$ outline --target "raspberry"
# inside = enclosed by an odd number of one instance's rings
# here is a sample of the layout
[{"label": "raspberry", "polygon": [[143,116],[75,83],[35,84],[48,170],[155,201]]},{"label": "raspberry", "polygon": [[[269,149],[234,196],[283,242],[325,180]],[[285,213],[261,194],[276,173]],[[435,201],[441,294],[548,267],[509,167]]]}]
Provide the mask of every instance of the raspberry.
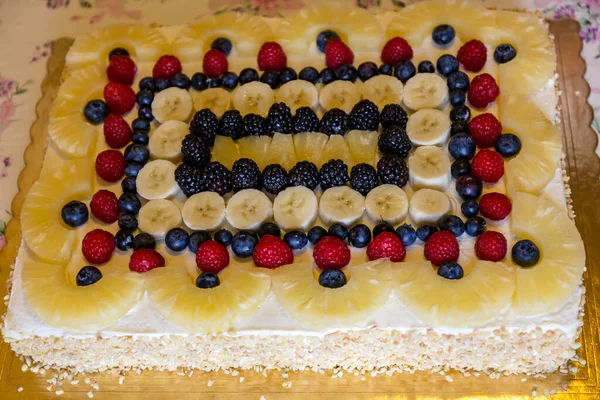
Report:
[{"label": "raspberry", "polygon": [[204,56],[203,61],[203,71],[206,76],[211,78],[215,78],[220,76],[228,71],[228,62],[227,58],[224,53],[218,50],[213,50],[208,51]]},{"label": "raspberry", "polygon": [[478,258],[482,260],[497,262],[502,260],[505,256],[507,252],[507,240],[501,233],[493,231],[487,231],[479,236],[475,244],[475,252]]},{"label": "raspberry", "polygon": [[459,61],[467,71],[478,72],[483,68],[487,59],[487,47],[480,41],[475,39],[467,42],[460,48],[457,54],[457,58]]},{"label": "raspberry", "polygon": [[205,272],[210,272],[217,273],[229,265],[230,259],[229,254],[226,248],[220,244],[212,240],[207,240],[200,245],[196,253],[196,263],[199,269]]},{"label": "raspberry", "polygon": [[111,233],[101,229],[96,229],[87,233],[84,237],[82,243],[82,253],[87,261],[93,264],[102,264],[107,262],[111,259],[115,246],[114,238]]},{"label": "raspberry", "polygon": [[327,67],[334,70],[341,66],[345,64],[352,64],[354,60],[354,55],[350,48],[340,39],[335,38],[328,41],[325,50],[325,54]]},{"label": "raspberry", "polygon": [[124,55],[117,55],[110,58],[109,64],[107,68],[107,76],[109,81],[114,82],[120,83],[126,85],[132,85],[135,79],[135,75],[137,71],[136,65],[132,59],[128,56]]},{"label": "raspberry", "polygon": [[412,59],[413,55],[413,51],[411,47],[405,39],[398,37],[394,37],[388,41],[385,45],[382,50],[381,57],[382,62],[386,64],[395,65],[402,61],[406,61]]},{"label": "raspberry", "polygon": [[104,121],[103,131],[104,133],[106,143],[112,148],[120,148],[125,146],[131,141],[132,135],[132,129],[122,116],[115,114],[109,114]]},{"label": "raspberry", "polygon": [[293,263],[294,257],[291,248],[281,239],[275,236],[269,235],[265,235],[260,239],[253,252],[253,260],[257,267],[273,269],[280,267],[280,266]]},{"label": "raspberry", "polygon": [[287,66],[287,57],[281,46],[276,42],[265,42],[261,47],[258,53],[257,60],[258,66],[261,71],[280,71]]},{"label": "raspberry", "polygon": [[136,95],[132,88],[129,86],[115,82],[110,82],[105,86],[103,95],[110,111],[117,114],[124,114],[130,111],[134,106],[136,102]]},{"label": "raspberry", "polygon": [[145,248],[141,248],[134,251],[130,259],[129,266],[130,270],[139,273],[146,272],[158,267],[165,267],[165,260],[163,256],[155,250]]},{"label": "raspberry", "polygon": [[402,242],[394,232],[383,232],[375,237],[375,239],[367,246],[367,255],[370,261],[383,258],[388,258],[393,262],[399,262],[403,261],[406,255],[406,251]]},{"label": "raspberry", "polygon": [[180,62],[175,56],[171,55],[164,55],[159,58],[155,64],[153,68],[152,75],[154,79],[162,78],[165,79],[170,79],[176,74],[182,72],[182,67]]},{"label": "raspberry", "polygon": [[479,210],[481,215],[494,221],[498,221],[502,220],[508,216],[513,208],[510,199],[506,195],[499,193],[493,192],[491,193],[487,193],[482,196],[479,202]]},{"label": "raspberry", "polygon": [[103,222],[108,223],[113,223],[118,219],[120,210],[117,197],[113,192],[106,190],[100,190],[94,194],[90,203],[90,210],[94,216]]},{"label": "raspberry", "polygon": [[493,146],[502,132],[502,126],[500,122],[493,114],[486,113],[477,116],[470,121],[469,126],[469,133],[475,140],[478,147],[483,148],[487,148]]},{"label": "raspberry", "polygon": [[425,258],[437,266],[438,266],[446,262],[457,262],[459,255],[459,245],[454,235],[449,231],[439,231],[432,234],[426,242],[424,248],[424,254]]},{"label": "raspberry", "polygon": [[474,106],[478,108],[484,108],[498,97],[500,90],[495,80],[491,75],[485,73],[475,77],[470,84],[467,95],[468,101]]},{"label": "raspberry", "polygon": [[97,155],[95,165],[95,170],[98,176],[109,182],[117,182],[122,178],[126,164],[123,154],[117,150],[105,150]]},{"label": "raspberry", "polygon": [[313,257],[316,264],[320,269],[341,268],[345,267],[350,262],[351,252],[347,245],[339,238],[331,236],[325,236],[317,242],[313,249]]},{"label": "raspberry", "polygon": [[473,174],[484,182],[489,183],[496,183],[504,175],[504,159],[500,154],[492,150],[484,149],[477,153],[472,161],[472,170]]}]

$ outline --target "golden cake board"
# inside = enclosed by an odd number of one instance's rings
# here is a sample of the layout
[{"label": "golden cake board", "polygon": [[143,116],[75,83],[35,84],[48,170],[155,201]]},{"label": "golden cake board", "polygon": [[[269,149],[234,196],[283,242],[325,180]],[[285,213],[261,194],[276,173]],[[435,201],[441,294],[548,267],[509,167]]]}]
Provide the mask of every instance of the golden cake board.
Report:
[{"label": "golden cake board", "polygon": [[[47,388],[54,371],[49,371],[44,375],[21,371],[22,363],[11,350],[9,345],[2,341],[0,349],[0,399],[39,399],[56,398],[55,390],[64,389],[63,399],[88,398],[87,392],[93,390],[95,399],[142,399],[146,400],[175,398],[179,400],[204,398],[219,399],[235,397],[239,400],[260,398],[273,399],[338,398],[343,396],[346,400],[362,398],[407,398],[518,399],[529,398],[536,387],[537,398],[545,398],[544,392],[558,391],[550,397],[558,399],[600,399],[600,384],[598,380],[600,369],[600,337],[598,333],[599,304],[596,294],[600,287],[600,208],[597,203],[600,198],[600,161],[594,151],[599,139],[591,127],[593,112],[587,101],[590,89],[584,78],[585,62],[580,55],[582,44],[578,34],[579,24],[574,20],[550,21],[550,29],[554,36],[557,50],[561,114],[561,126],[566,154],[566,170],[569,174],[577,226],[584,240],[587,256],[587,271],[585,275],[585,285],[587,289],[582,345],[577,354],[588,362],[584,365],[575,364],[578,371],[567,374],[553,373],[545,377],[503,376],[492,380],[486,375],[464,377],[461,373],[433,374],[427,372],[372,376],[366,373],[366,380],[348,373],[333,379],[331,370],[323,374],[306,371],[289,373],[286,381],[282,377],[282,371],[270,371],[266,377],[254,371],[241,371],[236,377],[222,371],[209,373],[197,371],[190,377],[168,372],[146,371],[141,374],[129,371],[123,384],[119,385],[119,376],[107,373],[89,374],[91,380],[99,384],[99,392],[85,384],[83,375],[78,377],[79,385],[72,385],[65,380],[62,388],[54,386],[50,392]],[[31,129],[31,143],[25,151],[25,167],[18,179],[19,191],[12,204],[13,217],[5,231],[8,244],[0,254],[0,282],[6,281],[20,245],[20,214],[23,202],[31,186],[38,179],[48,141],[47,130],[49,110],[58,90],[66,53],[73,41],[69,39],[61,39],[54,42],[46,76],[42,83],[42,97],[36,106],[37,118]],[[291,382],[290,388],[281,385],[285,382]],[[1,305],[0,314],[5,312],[5,305]],[[1,287],[2,298],[7,290]],[[215,381],[208,387],[208,381]]]}]

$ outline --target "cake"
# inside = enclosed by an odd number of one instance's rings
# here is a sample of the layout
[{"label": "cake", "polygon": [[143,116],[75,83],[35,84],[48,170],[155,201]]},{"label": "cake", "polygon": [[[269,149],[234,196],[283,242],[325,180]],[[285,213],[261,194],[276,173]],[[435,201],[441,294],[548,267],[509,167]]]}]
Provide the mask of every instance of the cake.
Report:
[{"label": "cake", "polygon": [[306,8],[279,20],[229,13],[206,17],[185,26],[112,25],[77,37],[67,56],[61,87],[50,111],[49,142],[40,176],[29,192],[21,214],[22,243],[11,275],[8,308],[2,324],[3,336],[15,352],[47,367],[82,372],[128,369],[242,369],[265,368],[417,371],[444,369],[533,374],[554,371],[574,357],[581,326],[585,257],[582,240],[573,222],[566,175],[561,166],[563,151],[557,120],[556,60],[552,38],[543,20],[537,14],[489,9],[467,1],[435,0],[379,15],[332,6]]}]

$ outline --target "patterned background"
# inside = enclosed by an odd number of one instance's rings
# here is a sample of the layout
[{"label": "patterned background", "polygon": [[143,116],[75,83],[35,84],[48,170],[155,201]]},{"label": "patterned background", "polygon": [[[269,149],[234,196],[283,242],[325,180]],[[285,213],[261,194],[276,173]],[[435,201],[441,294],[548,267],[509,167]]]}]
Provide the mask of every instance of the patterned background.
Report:
[{"label": "patterned background", "polygon": [[[7,222],[10,218],[10,203],[17,191],[17,177],[23,166],[23,153],[29,142],[29,129],[35,118],[35,104],[41,95],[40,84],[45,74],[45,60],[48,56],[52,40],[66,36],[72,37],[94,28],[116,22],[137,22],[173,25],[186,23],[207,14],[231,10],[272,17],[284,16],[288,11],[298,9],[310,4],[309,0],[223,0],[0,0],[0,197],[0,250],[5,244],[3,233]],[[524,8],[541,11],[547,18],[572,18],[578,20],[581,26],[580,34],[584,42],[583,54],[588,64],[587,78],[593,90],[589,100],[597,114],[592,126],[600,134],[600,0],[483,0],[486,5],[509,8]],[[398,0],[337,0],[349,3],[353,7],[373,9],[398,9],[404,7],[406,2]]]}]

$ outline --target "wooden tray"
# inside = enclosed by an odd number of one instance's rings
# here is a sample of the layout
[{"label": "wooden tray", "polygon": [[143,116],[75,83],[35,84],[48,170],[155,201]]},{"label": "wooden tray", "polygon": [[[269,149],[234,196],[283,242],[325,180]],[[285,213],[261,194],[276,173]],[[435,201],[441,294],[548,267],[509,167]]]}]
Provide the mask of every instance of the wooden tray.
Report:
[{"label": "wooden tray", "polygon": [[[176,397],[181,400],[203,398],[218,399],[235,397],[239,399],[258,399],[264,395],[266,399],[337,398],[342,392],[345,399],[371,398],[491,398],[514,399],[529,398],[535,388],[539,397],[554,390],[559,392],[552,398],[565,399],[600,399],[600,384],[598,380],[600,369],[600,341],[598,326],[599,307],[596,293],[600,288],[600,237],[595,230],[600,224],[600,209],[594,202],[600,198],[600,161],[594,152],[599,138],[591,128],[592,111],[587,102],[589,87],[584,78],[585,62],[580,56],[582,44],[578,34],[579,24],[572,20],[550,22],[551,32],[555,35],[560,81],[561,126],[567,158],[566,169],[569,174],[577,226],[584,240],[588,259],[585,283],[587,290],[586,316],[579,356],[587,361],[587,365],[579,365],[576,373],[566,374],[552,373],[545,379],[520,376],[503,377],[493,380],[484,375],[465,377],[461,374],[451,372],[452,384],[444,375],[427,373],[387,375],[363,378],[348,374],[332,379],[331,372],[322,375],[310,372],[291,372],[285,381],[281,371],[270,371],[266,377],[253,371],[245,371],[236,376],[222,372],[203,373],[197,371],[190,377],[174,373],[159,372],[129,373],[122,385],[118,385],[118,376],[104,373],[87,375],[99,385],[99,392],[85,384],[83,376],[78,376],[79,384],[73,386],[66,380],[62,388],[54,386],[51,391],[46,390],[54,371],[49,371],[43,376],[21,371],[22,363],[3,341],[0,348],[0,399],[43,399],[56,397],[55,390],[64,389],[63,398],[88,398],[86,392],[93,390],[95,399],[160,399]],[[0,255],[0,281],[5,281],[16,256],[20,241],[20,213],[23,202],[31,186],[39,176],[47,143],[48,112],[58,89],[66,53],[72,42],[69,38],[54,42],[52,55],[48,62],[48,73],[42,84],[43,95],[36,108],[38,118],[31,128],[31,142],[25,153],[26,166],[18,180],[20,191],[12,203],[13,218],[6,231],[8,245]],[[281,385],[291,381],[291,388]]]}]

